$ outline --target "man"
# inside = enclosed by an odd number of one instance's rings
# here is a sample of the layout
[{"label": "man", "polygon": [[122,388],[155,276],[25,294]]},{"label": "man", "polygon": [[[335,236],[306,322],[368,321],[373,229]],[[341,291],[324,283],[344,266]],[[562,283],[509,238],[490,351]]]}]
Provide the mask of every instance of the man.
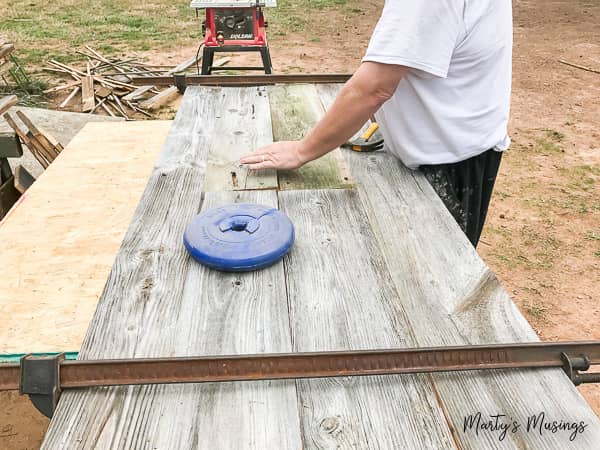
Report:
[{"label": "man", "polygon": [[409,168],[422,171],[473,244],[477,245],[485,219],[502,152],[508,148],[510,141],[507,133],[512,71],[512,0],[387,0],[361,65],[340,92],[336,100],[322,120],[300,141],[280,142],[264,147],[240,160],[251,169],[294,169],[323,155],[348,141],[374,113],[389,149]]}]

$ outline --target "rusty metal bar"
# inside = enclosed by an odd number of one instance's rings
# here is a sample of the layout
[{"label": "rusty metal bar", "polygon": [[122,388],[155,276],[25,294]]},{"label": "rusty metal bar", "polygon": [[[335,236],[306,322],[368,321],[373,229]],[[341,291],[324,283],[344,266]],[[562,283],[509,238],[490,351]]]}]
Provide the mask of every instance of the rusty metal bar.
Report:
[{"label": "rusty metal bar", "polygon": [[[356,376],[519,368],[537,368],[564,367],[564,358],[584,359],[587,364],[600,364],[600,341],[584,342],[544,343],[523,343],[507,345],[472,346],[339,352],[302,353],[144,359],[60,361],[60,388],[75,388],[101,386],[209,382]],[[19,365],[13,364],[0,365],[0,390],[19,390],[20,373]]]},{"label": "rusty metal bar", "polygon": [[[352,74],[280,74],[238,75],[189,75],[175,74],[181,79],[185,79],[184,84],[188,86],[193,85],[218,86],[250,86],[297,83],[344,83],[351,78]],[[177,85],[175,79],[175,75],[171,76],[161,76],[133,77],[131,83],[137,86],[144,86],[148,85],[159,86],[170,86]]]},{"label": "rusty metal bar", "polygon": [[2,364],[0,367],[0,391],[7,390],[19,390],[20,370],[20,366],[17,364]]}]

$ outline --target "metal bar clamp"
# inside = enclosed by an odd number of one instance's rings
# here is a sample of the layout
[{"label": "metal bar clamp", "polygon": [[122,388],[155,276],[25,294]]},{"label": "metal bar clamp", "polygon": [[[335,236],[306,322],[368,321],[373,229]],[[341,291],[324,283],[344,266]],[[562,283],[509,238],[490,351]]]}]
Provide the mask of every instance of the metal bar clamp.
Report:
[{"label": "metal bar clamp", "polygon": [[19,391],[21,395],[27,394],[34,405],[41,413],[50,418],[52,417],[59,399],[61,393],[60,380],[60,364],[65,358],[64,352],[57,355],[37,357],[30,354],[23,356],[20,361],[20,378]]},{"label": "metal bar clamp", "polygon": [[183,95],[185,92],[187,85],[186,73],[175,73],[173,76],[175,85],[180,93]]},{"label": "metal bar clamp", "polygon": [[568,377],[569,377],[575,386],[578,386],[585,383],[600,383],[600,373],[580,373],[589,370],[590,366],[590,360],[587,355],[583,355],[572,357],[562,351],[561,358],[563,362],[563,368]]}]

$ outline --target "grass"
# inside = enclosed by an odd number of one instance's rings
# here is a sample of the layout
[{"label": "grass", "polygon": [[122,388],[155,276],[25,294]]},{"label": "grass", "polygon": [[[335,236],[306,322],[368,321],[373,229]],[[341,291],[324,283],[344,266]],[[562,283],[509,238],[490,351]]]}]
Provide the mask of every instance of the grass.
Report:
[{"label": "grass", "polygon": [[[595,231],[590,231],[586,233],[585,232],[584,238],[585,240],[590,241],[600,241],[600,233],[594,232]],[[600,250],[598,250],[593,253],[595,257],[600,257]]]},{"label": "grass", "polygon": [[0,97],[7,95],[17,95],[19,101],[19,105],[25,106],[38,107],[46,105],[46,97],[43,91],[48,86],[45,82],[37,80],[31,80],[28,82],[20,84],[22,85],[6,86],[0,85]]},{"label": "grass", "polygon": [[585,239],[588,240],[595,240],[600,241],[600,233],[595,233],[597,232],[590,231],[585,234]]},{"label": "grass", "polygon": [[545,322],[547,319],[548,308],[542,303],[534,302],[530,301],[523,305],[525,310],[529,317],[532,317],[541,322]]},{"label": "grass", "polygon": [[[356,0],[278,0],[276,8],[268,9],[266,13],[269,22],[270,32],[277,36],[284,36],[290,33],[297,33],[305,31],[311,20],[311,12],[317,12],[320,10],[328,10],[337,9],[346,12],[351,4],[350,12],[356,13],[362,11],[355,6],[361,4]],[[313,35],[309,40],[315,38]]]},{"label": "grass", "polygon": [[600,176],[600,166],[580,165],[560,169],[560,173],[567,179],[567,183],[568,188],[574,191],[579,191],[590,192],[594,190]]},{"label": "grass", "polygon": [[565,136],[561,133],[557,131],[546,129],[544,132],[543,136],[539,137],[534,140],[535,144],[535,151],[544,154],[554,154],[564,152],[562,145]]},{"label": "grass", "polygon": [[105,53],[114,53],[126,50],[146,50],[168,46],[173,46],[200,36],[200,24],[186,2],[159,1],[145,2],[102,0],[83,2],[64,0],[49,2],[38,0],[9,0],[8,5],[3,11],[3,17],[0,21],[0,29],[14,42],[20,57],[28,64],[39,65],[51,57],[66,62],[80,57],[73,52],[73,48],[88,44]]},{"label": "grass", "polygon": [[37,107],[46,105],[46,96],[43,91],[48,87],[46,82],[31,76],[23,69],[23,63],[12,55],[9,58],[8,66],[9,70],[3,75],[3,80],[10,84],[0,84],[0,97],[7,95],[17,95],[18,99],[20,105]]},{"label": "grass", "polygon": [[[540,195],[523,197],[523,205],[537,210],[552,211],[574,212],[580,214],[598,213],[600,204],[597,200],[597,188],[600,177],[600,165],[567,165],[563,159],[565,134],[549,129],[542,129],[540,135],[540,130],[519,133],[526,136],[525,142],[515,142],[512,151],[518,153],[519,158],[512,162],[520,168],[534,174],[544,167],[548,167],[547,157],[552,157],[554,173],[551,180],[540,185],[539,180],[534,177],[521,183],[521,189],[528,192],[537,191]],[[502,198],[508,198],[503,193],[494,192]],[[539,159],[540,154],[544,156],[544,160]]]},{"label": "grass", "polygon": [[[564,134],[558,131],[550,129],[541,129],[541,133],[539,129],[528,132],[521,131],[527,143],[523,144],[514,139],[511,147],[520,153],[524,152],[528,154],[532,153],[537,154],[550,155],[564,152],[563,143],[565,136]],[[528,160],[531,164],[534,161]]]},{"label": "grass", "polygon": [[[121,53],[178,48],[184,45],[192,45],[202,39],[201,30],[202,12],[199,19],[189,5],[189,1],[155,0],[143,2],[128,0],[93,0],[85,2],[70,0],[45,1],[39,0],[10,0],[3,6],[0,20],[0,34],[4,35],[15,44],[16,51],[21,60],[30,67],[41,67],[49,58],[68,63],[82,58],[74,50],[88,44],[105,55]],[[288,33],[305,31],[309,22],[311,11],[334,9],[344,10],[348,3],[359,5],[357,0],[279,0],[277,8],[268,8],[266,14],[269,24],[269,34],[282,36]]]},{"label": "grass", "polygon": [[489,253],[497,262],[509,268],[514,269],[519,268],[529,270],[548,270],[553,268],[554,262],[558,256],[562,245],[560,241],[556,238],[553,232],[554,225],[546,222],[545,226],[539,225],[535,227],[529,226],[523,226],[518,230],[514,230],[498,228],[491,225],[486,226],[486,233],[499,237],[502,243]]}]

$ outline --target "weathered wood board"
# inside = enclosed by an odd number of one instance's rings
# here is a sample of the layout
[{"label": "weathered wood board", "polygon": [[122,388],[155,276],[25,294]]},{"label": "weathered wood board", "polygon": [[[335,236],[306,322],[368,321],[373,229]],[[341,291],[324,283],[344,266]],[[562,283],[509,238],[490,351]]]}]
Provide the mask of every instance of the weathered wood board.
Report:
[{"label": "weathered wood board", "polygon": [[[347,154],[365,208],[384,254],[401,302],[411,320],[417,346],[435,346],[500,343],[537,340],[536,336],[491,272],[485,266],[449,214],[436,204],[439,200],[424,178],[405,169],[391,156],[384,154],[370,156]],[[588,423],[588,431],[578,436],[575,444],[569,440],[570,433],[545,434],[542,440],[539,434],[523,432],[507,435],[502,445],[507,448],[518,447],[547,449],[592,448],[600,441],[600,422],[562,370],[548,370],[442,374],[431,375],[449,421],[458,432],[457,440],[464,449],[494,448],[498,443],[498,434],[467,432],[461,429],[467,416],[481,411],[485,418],[495,414],[504,414],[524,424],[530,416],[544,412],[553,420]],[[446,246],[430,236],[448,236],[454,244]]]},{"label": "weathered wood board", "polygon": [[211,138],[205,187],[205,191],[234,190],[277,189],[277,176],[274,170],[260,171],[252,171],[239,164],[240,158],[256,149],[273,142],[269,102],[265,88],[235,88],[222,90],[219,95],[220,107],[215,113],[214,122],[214,131]]},{"label": "weathered wood board", "polygon": [[[300,449],[301,440],[294,381],[266,381],[259,382],[92,389],[71,393],[64,399],[44,442],[43,448],[58,448],[66,444],[68,448],[181,448],[224,449],[255,448]],[[178,270],[178,276],[171,276],[171,287],[178,290],[177,295],[166,295],[154,273],[143,279],[143,307],[125,312],[116,305],[108,312],[107,326],[118,320],[122,325],[136,328],[118,333],[116,328],[111,328],[111,344],[95,353],[96,357],[124,356],[122,342],[127,334],[139,336],[134,349],[126,350],[129,356],[146,357],[162,355],[185,356],[204,354],[231,354],[292,351],[285,298],[285,287],[282,262],[264,271],[241,274],[225,274],[207,269],[191,261],[181,244],[165,240],[160,245],[165,247],[163,254],[171,253],[178,263],[163,265],[163,269],[173,268]],[[258,191],[247,193],[223,192],[206,194],[202,209],[215,207],[234,202],[254,202],[277,207],[276,191]],[[174,235],[183,228],[174,227]]]},{"label": "weathered wood board", "polygon": [[81,108],[82,112],[88,112],[93,110],[95,105],[94,86],[94,77],[89,75],[82,78],[81,87],[82,93]]},{"label": "weathered wood board", "polygon": [[[398,296],[375,238],[356,192],[351,190],[305,190],[280,192],[280,207],[296,225],[296,245],[285,260],[290,320],[295,352],[356,350],[409,347],[415,346],[409,321],[396,300]],[[441,449],[456,448],[430,381],[426,375],[408,376],[348,378],[298,381],[300,412],[306,448],[382,448]],[[416,429],[416,423],[421,430],[417,433],[405,432]],[[393,417],[394,427],[386,426]]]},{"label": "weathered wood board", "polygon": [[[278,85],[269,88],[269,97],[273,127],[273,141],[297,140],[301,139],[318,121],[324,113],[324,108],[318,96],[314,85],[306,84],[302,85]],[[351,186],[351,179],[339,150],[335,150],[321,158],[311,162],[294,171],[279,171],[279,189],[284,190],[307,189],[342,188]]]}]

